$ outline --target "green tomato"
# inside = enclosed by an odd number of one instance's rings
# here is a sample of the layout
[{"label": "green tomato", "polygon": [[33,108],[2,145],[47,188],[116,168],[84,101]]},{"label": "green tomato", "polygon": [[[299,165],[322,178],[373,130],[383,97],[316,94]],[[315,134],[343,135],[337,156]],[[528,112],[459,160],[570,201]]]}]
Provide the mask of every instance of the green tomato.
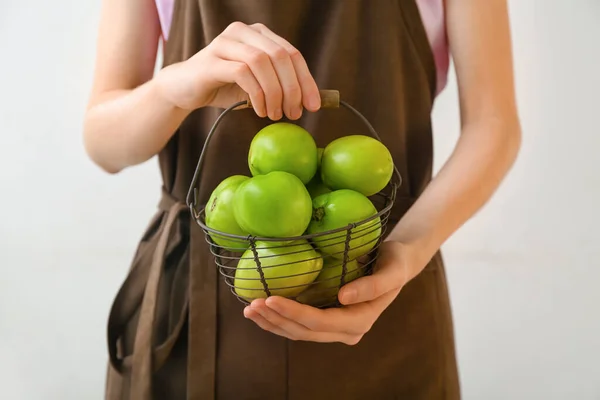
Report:
[{"label": "green tomato", "polygon": [[[210,228],[224,233],[242,236],[246,236],[249,234],[240,227],[235,218],[232,204],[235,193],[240,184],[250,179],[249,177],[241,175],[233,175],[223,180],[214,190],[209,198],[208,202],[205,209],[205,224]],[[248,246],[246,241],[239,240],[215,233],[210,233],[211,238],[215,244],[224,248],[230,251],[237,251],[241,252],[245,251]]]},{"label": "green tomato", "polygon": [[251,143],[248,158],[249,167],[253,176],[263,175],[275,171],[284,171],[297,176],[305,184],[309,182],[317,171],[318,155],[316,143],[310,133],[298,125],[285,122],[279,122],[268,125],[256,134]]},{"label": "green tomato", "polygon": [[367,196],[371,196],[381,191],[390,181],[394,168],[391,152],[379,141],[369,136],[357,135],[351,135],[334,140],[325,148],[322,156],[321,175],[323,181],[326,185],[334,190],[343,189],[351,189],[359,192]]},{"label": "green tomato", "polygon": [[316,179],[314,177],[313,180],[306,185],[306,187],[310,195],[313,199],[323,194],[325,194],[331,192],[331,189],[324,184],[320,179]]},{"label": "green tomato", "polygon": [[[286,244],[257,241],[256,249],[263,274],[271,295],[287,297],[295,297],[317,278],[323,266],[323,259],[305,239]],[[242,256],[236,268],[234,282],[234,289],[237,295],[249,301],[254,299],[267,297],[254,256],[254,251],[250,248]]]},{"label": "green tomato", "polygon": [[[324,259],[323,267],[319,275],[309,288],[300,294],[296,299],[298,302],[318,307],[334,303],[337,299],[337,297],[340,287],[343,270],[343,261],[332,257],[328,257]],[[364,275],[366,267],[358,264],[357,260],[347,261],[346,270],[344,277],[344,284],[348,283]]]},{"label": "green tomato", "polygon": [[321,167],[322,160],[322,156],[324,151],[324,148],[317,148],[318,160],[317,165],[317,169],[318,171]]},{"label": "green tomato", "polygon": [[282,238],[300,236],[306,229],[310,221],[312,212],[311,203],[311,198],[305,186],[297,177],[289,173],[281,171],[276,171],[253,177],[241,183],[236,192],[233,203],[234,214],[237,222],[242,229],[252,235],[261,237],[274,238]]},{"label": "green tomato", "polygon": [[317,172],[308,184],[306,184],[307,189],[312,199],[319,196],[319,195],[331,192],[331,189],[322,182],[319,170],[321,163],[321,159],[324,148],[318,148],[318,167]]},{"label": "green tomato", "polygon": [[[379,213],[372,202],[364,195],[353,190],[341,189],[316,197],[313,201],[313,216],[308,228],[308,234],[315,234],[346,227],[353,223],[361,223],[351,230],[348,255],[350,261],[370,252],[376,244],[382,229],[380,217],[375,218],[367,222],[361,222]],[[336,258],[343,259],[344,255],[347,230],[339,232],[326,234],[311,239],[316,247],[324,254],[330,255]]]}]

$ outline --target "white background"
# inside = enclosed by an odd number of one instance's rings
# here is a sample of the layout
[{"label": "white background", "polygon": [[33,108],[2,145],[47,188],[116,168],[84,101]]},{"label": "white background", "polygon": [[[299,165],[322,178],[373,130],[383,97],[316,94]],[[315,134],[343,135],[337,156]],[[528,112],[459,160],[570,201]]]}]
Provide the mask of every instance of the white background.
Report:
[{"label": "white background", "polygon": [[[517,164],[495,198],[444,246],[453,301],[462,386],[465,399],[582,400],[600,399],[600,259],[598,207],[600,203],[600,130],[598,126],[600,79],[600,2],[596,0],[512,0],[511,4],[518,96],[524,131],[524,145]],[[91,79],[100,1],[67,0],[14,2],[3,0],[0,4],[0,259],[0,396],[4,399],[43,400],[100,399],[103,395],[106,354],[105,326],[109,305],[125,274],[138,239],[154,209],[160,191],[156,160],[113,177],[103,173],[88,161],[82,147],[82,118]],[[453,77],[435,107],[436,164],[438,168],[452,149],[459,133],[456,85]]]}]

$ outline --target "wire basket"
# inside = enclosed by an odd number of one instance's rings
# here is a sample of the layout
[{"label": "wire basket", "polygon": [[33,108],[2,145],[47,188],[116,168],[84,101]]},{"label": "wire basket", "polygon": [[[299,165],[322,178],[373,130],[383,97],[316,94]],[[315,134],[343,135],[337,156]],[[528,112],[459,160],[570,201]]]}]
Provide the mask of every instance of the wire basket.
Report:
[{"label": "wire basket", "polygon": [[[250,101],[243,101],[232,105],[221,113],[214,123],[205,142],[188,192],[186,201],[193,218],[203,231],[218,270],[233,293],[242,303],[249,304],[252,300],[276,295],[292,299],[315,307],[324,308],[340,306],[337,295],[340,288],[348,282],[371,273],[382,240],[385,235],[388,221],[402,179],[395,165],[391,181],[381,192],[369,197],[378,212],[370,217],[334,230],[292,237],[278,238],[236,235],[218,231],[207,226],[205,220],[205,204],[200,204],[198,197],[198,186],[201,168],[211,139],[223,118],[232,111],[251,107]],[[363,115],[339,97],[339,92],[332,90],[321,90],[322,108],[344,108],[356,116],[366,127],[371,136],[381,141],[373,127]]]}]

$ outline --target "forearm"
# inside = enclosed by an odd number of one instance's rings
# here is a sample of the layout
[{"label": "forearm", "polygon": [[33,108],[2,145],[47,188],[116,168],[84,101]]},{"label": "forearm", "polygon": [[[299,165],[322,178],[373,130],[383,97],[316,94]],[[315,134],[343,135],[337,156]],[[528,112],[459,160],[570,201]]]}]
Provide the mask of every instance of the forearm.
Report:
[{"label": "forearm", "polygon": [[447,239],[489,200],[515,161],[520,145],[520,127],[518,121],[504,122],[474,123],[464,128],[453,154],[413,206],[391,232],[388,240],[396,240],[407,244],[415,250],[416,262],[421,266],[425,265]]},{"label": "forearm", "polygon": [[158,82],[156,78],[143,84],[132,90],[118,90],[106,92],[90,106],[86,114],[84,126],[84,140],[86,150],[92,160],[107,172],[115,173],[129,166],[139,164],[147,160],[159,152],[165,145],[189,112],[175,106],[161,95]]}]

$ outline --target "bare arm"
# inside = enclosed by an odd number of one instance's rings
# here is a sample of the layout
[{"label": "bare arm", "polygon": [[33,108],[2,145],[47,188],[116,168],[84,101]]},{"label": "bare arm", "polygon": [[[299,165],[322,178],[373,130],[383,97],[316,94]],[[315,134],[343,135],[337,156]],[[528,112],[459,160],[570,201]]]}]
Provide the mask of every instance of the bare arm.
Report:
[{"label": "bare arm", "polygon": [[99,29],[94,80],[84,126],[84,143],[90,158],[108,172],[115,173],[128,166],[143,162],[161,149],[185,116],[186,112],[174,106],[159,95],[156,82],[152,80],[160,31],[159,21],[153,0],[133,0],[129,1],[105,0],[103,3]]},{"label": "bare arm", "polygon": [[301,54],[289,43],[260,24],[249,26],[239,23],[232,24],[208,46],[187,60],[165,68],[153,77],[158,41],[160,37],[160,25],[154,0],[103,0],[98,39],[94,81],[84,124],[84,141],[86,150],[92,160],[107,172],[116,173],[127,167],[144,162],[160,151],[172,136],[185,117],[194,109],[207,106],[224,107],[249,96],[257,115],[275,120],[280,119],[284,114],[292,120],[301,117],[303,107],[313,112],[321,106],[318,89]]},{"label": "bare arm", "polygon": [[514,92],[513,65],[506,0],[447,0],[448,33],[457,75],[460,102],[462,133],[452,155],[423,194],[391,233],[390,239],[404,243],[415,249],[418,260],[414,263],[415,267],[424,265],[448,237],[484,205],[493,194],[515,161],[520,146],[521,134]]}]

